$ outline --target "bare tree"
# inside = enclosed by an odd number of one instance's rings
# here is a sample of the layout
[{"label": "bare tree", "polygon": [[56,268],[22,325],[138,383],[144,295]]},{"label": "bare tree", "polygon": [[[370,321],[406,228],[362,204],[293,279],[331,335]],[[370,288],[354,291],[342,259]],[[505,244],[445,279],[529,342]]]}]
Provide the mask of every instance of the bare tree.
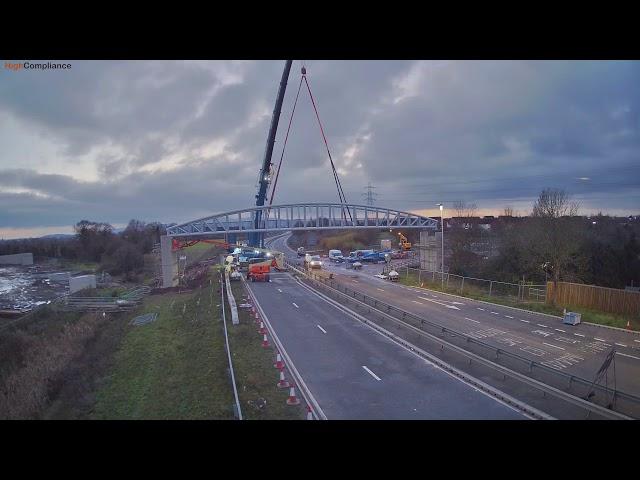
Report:
[{"label": "bare tree", "polygon": [[582,238],[579,219],[574,218],[578,212],[579,206],[577,202],[572,202],[568,194],[564,190],[546,188],[540,194],[533,206],[531,225],[531,229],[527,234],[530,253],[541,268],[551,276],[554,284],[569,273],[580,269],[582,263],[579,254]]},{"label": "bare tree", "polygon": [[464,201],[458,200],[453,203],[453,208],[456,212],[456,217],[473,217],[476,215],[478,207],[475,203],[468,204]]},{"label": "bare tree", "polygon": [[514,215],[514,210],[512,206],[508,205],[504,207],[504,216],[511,217],[515,216]]},{"label": "bare tree", "polygon": [[578,202],[571,202],[568,194],[564,190],[545,188],[540,194],[533,206],[532,216],[546,218],[559,218],[565,216],[574,216],[578,213],[579,207]]}]

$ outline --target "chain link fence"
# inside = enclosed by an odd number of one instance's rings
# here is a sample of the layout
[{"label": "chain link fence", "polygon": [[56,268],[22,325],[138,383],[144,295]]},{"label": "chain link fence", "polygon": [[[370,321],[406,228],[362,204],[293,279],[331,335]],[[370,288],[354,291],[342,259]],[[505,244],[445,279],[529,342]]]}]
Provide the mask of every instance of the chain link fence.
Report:
[{"label": "chain link fence", "polygon": [[418,286],[434,287],[445,292],[478,297],[494,297],[503,298],[514,302],[527,303],[546,303],[546,284],[536,284],[524,282],[512,283],[462,276],[449,273],[438,272],[406,267],[402,267],[397,270],[406,284]]}]

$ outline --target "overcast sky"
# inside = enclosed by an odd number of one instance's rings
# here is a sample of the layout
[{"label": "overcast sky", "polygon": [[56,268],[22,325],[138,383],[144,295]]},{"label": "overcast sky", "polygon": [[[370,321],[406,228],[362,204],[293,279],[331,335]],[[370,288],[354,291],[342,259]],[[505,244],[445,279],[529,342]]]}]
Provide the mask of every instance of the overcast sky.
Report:
[{"label": "overcast sky", "polygon": [[[532,202],[543,187],[562,187],[581,203],[580,213],[640,214],[640,62],[613,61],[305,61],[308,77],[348,202],[363,204],[364,188],[370,181],[375,187],[377,205],[437,215],[436,203],[443,200],[449,212],[456,199],[477,204],[480,214],[500,214],[507,204],[523,216],[531,211]],[[247,207],[255,204],[256,183],[284,61],[71,61],[71,70],[34,71],[1,69],[0,78],[0,239],[70,232],[72,225],[82,219],[110,222],[118,227],[135,218],[147,221],[181,222],[218,212]],[[274,202],[337,201],[338,197],[326,152],[307,92],[301,91]],[[301,61],[293,62],[272,160],[279,161],[286,129],[300,77]]]}]

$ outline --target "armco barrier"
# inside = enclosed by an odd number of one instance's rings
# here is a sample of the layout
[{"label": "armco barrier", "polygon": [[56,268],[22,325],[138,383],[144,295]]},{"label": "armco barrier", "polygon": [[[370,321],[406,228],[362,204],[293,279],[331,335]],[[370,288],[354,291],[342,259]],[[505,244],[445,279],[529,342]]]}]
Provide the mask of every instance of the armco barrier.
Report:
[{"label": "armco barrier", "polygon": [[448,335],[447,340],[456,339],[462,339],[464,344],[471,344],[479,346],[485,352],[484,356],[497,363],[506,358],[513,360],[521,366],[523,374],[531,376],[536,373],[545,375],[547,380],[554,382],[556,387],[571,390],[571,394],[580,398],[585,397],[592,387],[595,395],[591,399],[591,403],[602,405],[613,403],[616,407],[615,411],[638,418],[640,410],[640,398],[634,395],[600,385],[592,385],[592,381],[554,369],[536,361],[491,345],[456,330],[443,326],[351,289],[332,279],[325,278],[317,274],[303,272],[290,265],[294,269],[300,273],[312,279],[349,296],[404,322],[410,320],[416,323],[415,327],[422,329],[428,328],[432,329],[432,333],[440,336]]}]

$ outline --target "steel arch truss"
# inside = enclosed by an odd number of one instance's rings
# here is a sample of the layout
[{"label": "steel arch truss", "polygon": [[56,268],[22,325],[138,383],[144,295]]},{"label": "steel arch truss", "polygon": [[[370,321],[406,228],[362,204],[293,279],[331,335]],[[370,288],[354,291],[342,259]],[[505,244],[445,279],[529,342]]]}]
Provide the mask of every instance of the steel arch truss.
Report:
[{"label": "steel arch truss", "polygon": [[[349,229],[358,228],[372,229],[391,228],[416,229],[437,229],[437,220],[407,212],[385,208],[371,206],[335,203],[307,203],[303,204],[273,205],[221,213],[167,228],[167,235],[175,237],[186,236],[190,237],[207,236],[216,234],[308,230]],[[262,211],[258,228],[255,228],[255,216],[257,211]]]}]

